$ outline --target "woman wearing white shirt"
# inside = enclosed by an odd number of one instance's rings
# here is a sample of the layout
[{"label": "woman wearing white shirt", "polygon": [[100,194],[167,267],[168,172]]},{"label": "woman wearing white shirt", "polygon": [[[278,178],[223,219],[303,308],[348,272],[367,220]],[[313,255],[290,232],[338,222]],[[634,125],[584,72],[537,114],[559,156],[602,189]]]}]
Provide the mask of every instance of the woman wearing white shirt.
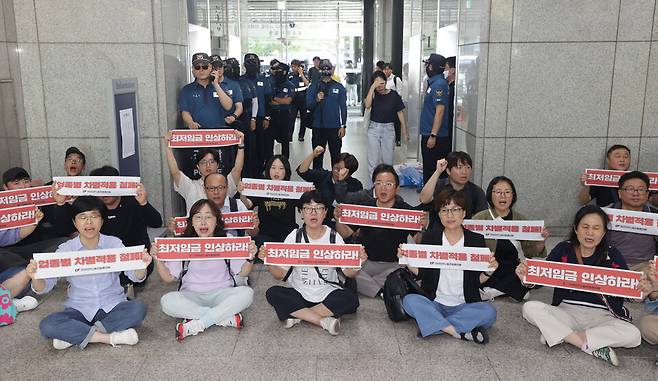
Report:
[{"label": "woman wearing white shirt", "polygon": [[[403,298],[403,309],[416,320],[422,337],[443,333],[446,333],[456,338],[484,344],[488,342],[487,329],[492,326],[496,319],[496,310],[491,304],[481,301],[479,290],[480,282],[484,280],[484,273],[475,271],[450,270],[407,266],[409,270],[419,278],[423,289],[431,298],[416,294],[409,294]],[[448,188],[439,193],[434,202],[443,226],[437,226],[423,235],[422,244],[449,246],[454,248],[471,247],[486,247],[483,236],[463,228],[462,223],[466,213],[466,200],[463,192]],[[489,266],[494,269],[497,265],[493,255]]]},{"label": "woman wearing white shirt", "polygon": [[[354,291],[341,287],[336,268],[324,267],[292,267],[268,266],[268,269],[276,280],[286,280],[291,287],[275,286],[268,289],[266,293],[267,300],[274,308],[279,319],[284,322],[284,328],[290,328],[303,320],[323,328],[333,335],[337,335],[340,328],[340,317],[345,314],[355,313],[359,305],[358,296]],[[299,201],[300,209],[305,224],[302,228],[293,230],[285,239],[285,243],[305,242],[313,244],[326,244],[331,243],[333,235],[336,244],[344,244],[342,238],[328,227],[322,224],[329,205],[317,190],[304,193]],[[342,272],[347,277],[353,278],[357,275],[358,269],[343,268]],[[265,248],[261,247],[259,257],[264,260],[267,256]],[[360,255],[362,264],[366,257],[366,252],[362,250]],[[298,234],[302,234],[298,242]]]}]

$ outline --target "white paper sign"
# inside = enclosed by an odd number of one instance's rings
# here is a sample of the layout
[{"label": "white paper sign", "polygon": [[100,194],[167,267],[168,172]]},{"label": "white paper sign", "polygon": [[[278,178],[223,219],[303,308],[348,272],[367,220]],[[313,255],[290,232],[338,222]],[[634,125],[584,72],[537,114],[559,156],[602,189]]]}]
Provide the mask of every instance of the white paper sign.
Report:
[{"label": "white paper sign", "polygon": [[65,177],[54,177],[53,181],[59,189],[58,193],[62,195],[73,196],[83,196],[87,195],[96,196],[134,196],[137,192],[137,187],[141,182],[140,177],[112,176],[69,176]]},{"label": "white paper sign", "polygon": [[122,145],[122,158],[126,158],[131,156],[135,154],[135,135],[133,117],[133,108],[127,108],[119,111]]},{"label": "white paper sign", "polygon": [[626,210],[611,208],[601,208],[608,214],[609,220],[608,225],[608,229],[618,231],[628,232],[651,235],[658,235],[658,214],[652,213]]},{"label": "white paper sign", "polygon": [[464,228],[484,235],[485,239],[507,239],[533,241],[545,241],[541,234],[544,227],[544,220],[516,220],[510,221],[502,220],[479,220],[465,219],[462,224]]},{"label": "white paper sign", "polygon": [[297,181],[286,181],[264,180],[259,179],[243,178],[244,189],[241,193],[245,196],[290,199],[299,199],[304,192],[315,189],[313,183]]},{"label": "white paper sign", "polygon": [[37,263],[36,279],[87,275],[144,269],[147,265],[143,260],[144,245],[130,247],[109,249],[91,250],[86,250],[70,252],[38,253],[34,253],[34,259]]},{"label": "white paper sign", "polygon": [[489,261],[491,257],[491,253],[488,248],[480,248],[472,247],[456,248],[448,246],[408,244],[402,244],[401,247],[406,256],[399,257],[399,264],[422,268],[432,268],[458,270],[483,271],[491,270],[489,267]]}]

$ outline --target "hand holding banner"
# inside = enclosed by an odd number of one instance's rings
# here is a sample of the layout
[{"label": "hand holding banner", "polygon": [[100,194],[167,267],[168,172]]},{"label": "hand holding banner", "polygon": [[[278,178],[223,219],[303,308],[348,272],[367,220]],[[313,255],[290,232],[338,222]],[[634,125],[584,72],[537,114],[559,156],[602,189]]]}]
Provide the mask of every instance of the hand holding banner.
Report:
[{"label": "hand holding banner", "polygon": [[465,219],[463,222],[463,227],[474,232],[484,235],[484,239],[509,239],[516,240],[543,241],[545,240],[541,233],[544,228],[544,220],[515,220],[511,221],[503,220],[479,220]]},{"label": "hand holding banner", "polygon": [[168,141],[168,147],[173,148],[186,148],[209,147],[221,147],[240,144],[240,139],[234,129],[197,129],[193,130],[172,130],[170,138]]},{"label": "hand holding banner", "polygon": [[415,210],[386,208],[346,204],[340,204],[341,215],[338,222],[345,224],[394,229],[421,231],[423,227],[422,222],[424,212]]},{"label": "hand holding banner", "polygon": [[59,195],[74,196],[135,196],[137,193],[137,189],[141,182],[139,177],[109,176],[70,176],[66,177],[54,177],[53,182],[57,185]]},{"label": "hand holding banner", "polygon": [[432,268],[456,270],[481,271],[488,271],[493,269],[489,267],[492,255],[488,248],[468,247],[458,248],[445,246],[417,244],[402,244],[401,247],[403,254],[399,259],[399,265],[408,265],[420,268]]},{"label": "hand holding banner", "polygon": [[608,214],[609,220],[608,225],[608,229],[612,230],[651,235],[658,235],[658,214],[653,213],[632,211],[612,208],[601,208]]},{"label": "hand holding banner", "polygon": [[523,283],[555,287],[628,298],[642,298],[642,293],[638,288],[643,273],[634,271],[559,262],[527,259],[527,273],[524,278]]},{"label": "hand holding banner", "polygon": [[157,259],[163,261],[202,260],[227,259],[251,259],[250,247],[251,237],[211,237],[207,238],[189,237],[185,238],[155,238],[155,245],[157,248]]},{"label": "hand holding banner", "polygon": [[145,269],[147,265],[143,260],[144,252],[144,245],[121,248],[78,251],[70,252],[34,253],[34,259],[37,263],[36,279],[87,275]]},{"label": "hand holding banner", "polygon": [[[587,176],[585,182],[585,186],[596,186],[617,188],[619,179],[623,175],[629,171],[606,170],[596,169],[586,169],[585,173]],[[643,172],[649,177],[650,183],[649,190],[658,190],[658,173],[652,172]]]},{"label": "hand holding banner", "polygon": [[52,195],[52,186],[41,186],[39,187],[35,187],[4,191],[0,192],[0,209],[10,208],[27,205],[41,206],[54,204],[55,202]]},{"label": "hand holding banner", "polygon": [[37,207],[33,205],[27,205],[5,209],[0,209],[0,230],[5,230],[38,224],[37,213]]},{"label": "hand holding banner", "polygon": [[297,181],[284,181],[266,180],[247,178],[243,178],[242,181],[244,188],[241,194],[246,196],[257,197],[279,198],[286,199],[299,199],[304,192],[315,189],[313,183]]},{"label": "hand holding banner", "polygon": [[280,243],[266,242],[264,245],[267,256],[264,260],[265,265],[288,266],[296,266],[307,267],[311,266],[324,267],[339,267],[360,268],[361,264],[360,253],[362,249],[362,245],[352,244],[318,244],[296,243]]}]

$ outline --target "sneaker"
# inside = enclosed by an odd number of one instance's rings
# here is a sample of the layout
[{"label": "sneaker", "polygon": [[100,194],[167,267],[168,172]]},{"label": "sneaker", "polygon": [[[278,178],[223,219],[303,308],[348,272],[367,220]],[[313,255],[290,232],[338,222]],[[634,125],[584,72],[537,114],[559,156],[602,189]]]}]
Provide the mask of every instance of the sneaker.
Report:
[{"label": "sneaker", "polygon": [[133,328],[129,328],[129,329],[121,331],[113,332],[110,335],[110,343],[114,348],[118,345],[133,345],[137,344],[139,340],[137,333]]},{"label": "sneaker", "polygon": [[544,336],[542,335],[540,335],[540,343],[544,345],[547,345],[547,342]]},{"label": "sneaker", "polygon": [[399,140],[397,140],[395,144],[396,144],[397,147],[400,147],[401,145],[401,141]]},{"label": "sneaker", "polygon": [[285,320],[283,326],[286,330],[287,329],[291,328],[301,322],[301,319],[293,318],[289,318]]},{"label": "sneaker", "polygon": [[242,328],[244,323],[244,319],[240,313],[239,313],[237,314],[236,314],[230,318],[219,323],[217,325],[221,327],[233,327],[238,329],[238,330]]},{"label": "sneaker", "polygon": [[58,339],[53,339],[53,347],[58,350],[63,350],[68,348],[72,346],[72,344],[68,342]]},{"label": "sneaker", "polygon": [[193,336],[199,333],[204,331],[203,326],[199,320],[189,320],[182,323],[176,324],[175,332],[176,334],[176,338],[179,342],[183,342],[184,338],[188,336]]},{"label": "sneaker", "polygon": [[340,320],[333,317],[326,317],[322,319],[321,318],[320,324],[321,322],[321,327],[326,330],[332,335],[334,335],[334,336],[339,334],[340,326]]},{"label": "sneaker", "polygon": [[135,289],[133,284],[131,283],[126,286],[125,293],[128,300],[134,300],[135,298]]},{"label": "sneaker", "polygon": [[489,339],[485,329],[481,327],[476,327],[470,332],[460,334],[462,340],[471,341],[480,344],[484,344],[488,343]]},{"label": "sneaker", "polygon": [[298,140],[300,142],[304,142],[304,137],[299,137]]},{"label": "sneaker", "polygon": [[619,362],[615,352],[612,348],[608,347],[603,347],[596,350],[592,351],[592,356],[601,359],[614,366],[618,366]]},{"label": "sneaker", "polygon": [[13,303],[16,308],[17,312],[22,312],[31,310],[35,309],[38,305],[39,304],[37,300],[33,297],[31,296],[25,296],[22,298],[15,298],[13,299]]}]

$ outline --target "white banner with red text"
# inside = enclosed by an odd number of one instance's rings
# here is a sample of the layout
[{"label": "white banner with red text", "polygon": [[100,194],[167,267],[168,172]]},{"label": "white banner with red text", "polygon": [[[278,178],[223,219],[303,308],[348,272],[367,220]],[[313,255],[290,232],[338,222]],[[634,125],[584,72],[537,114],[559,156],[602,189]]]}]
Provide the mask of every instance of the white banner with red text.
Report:
[{"label": "white banner with red text", "polygon": [[[254,229],[255,225],[254,218],[254,211],[242,211],[240,212],[232,212],[222,213],[222,219],[224,223],[224,229],[227,230]],[[175,235],[181,235],[185,232],[187,225],[187,217],[183,216],[174,218],[175,228]]]},{"label": "white banner with red text", "polygon": [[36,215],[37,207],[33,205],[27,205],[12,208],[0,209],[0,230],[5,230],[19,228],[25,226],[33,225],[37,223]]},{"label": "white banner with red text", "polygon": [[67,177],[54,177],[53,182],[57,185],[59,194],[70,196],[134,196],[137,192],[137,188],[140,183],[140,177],[112,176],[71,176]]},{"label": "white banner with red text", "polygon": [[523,283],[541,285],[607,295],[631,298],[638,298],[642,297],[642,292],[636,289],[642,277],[642,272],[568,263],[528,259],[527,264],[528,271]]},{"label": "white banner with red text", "polygon": [[422,268],[432,268],[458,270],[479,271],[486,271],[493,270],[488,266],[491,259],[491,253],[488,248],[468,247],[458,248],[445,246],[416,244],[403,244],[400,246],[405,256],[399,257],[399,264]]},{"label": "white banner with red text", "polygon": [[410,230],[418,231],[422,229],[422,218],[425,212],[415,210],[399,209],[375,207],[349,204],[340,204],[341,214],[339,222],[345,224],[393,229]]},{"label": "white banner with red text", "polygon": [[195,129],[193,130],[171,130],[171,138],[168,143],[168,147],[173,148],[184,148],[207,147],[222,147],[240,144],[240,139],[236,136],[234,129]]},{"label": "white banner with red text", "polygon": [[465,219],[462,224],[464,228],[484,235],[485,239],[504,239],[534,241],[545,241],[541,234],[544,227],[544,220],[515,220],[511,221],[503,220],[479,220]]},{"label": "white banner with red text", "polygon": [[264,180],[260,179],[243,178],[244,190],[240,193],[246,196],[255,197],[293,199],[299,199],[304,192],[310,191],[315,189],[313,183],[297,181]]},{"label": "white banner with red text", "polygon": [[651,235],[658,235],[658,214],[652,213],[626,210],[611,208],[602,208],[609,216],[608,229],[618,231],[637,233]]},{"label": "white banner with red text", "polygon": [[[617,188],[619,179],[623,175],[629,171],[593,169],[586,169],[585,172],[587,176],[586,178],[585,185],[590,186],[610,187]],[[643,172],[649,177],[650,183],[649,190],[658,190],[658,173],[654,172]]]},{"label": "white banner with red text", "polygon": [[36,279],[62,277],[88,275],[145,269],[147,264],[143,261],[144,245],[136,246],[110,249],[88,250],[69,252],[39,253],[34,253],[34,259],[37,263]]},{"label": "white banner with red text", "polygon": [[264,244],[267,252],[267,256],[264,262],[267,265],[285,266],[318,267],[338,267],[361,268],[361,263],[359,255],[363,245],[353,244],[318,244],[296,243],[279,243],[267,242]]},{"label": "white banner with red text", "polygon": [[155,245],[158,251],[157,258],[163,261],[214,260],[219,259],[250,259],[251,255],[249,251],[250,237],[210,237],[206,238],[192,237],[185,237],[183,238],[155,238]]},{"label": "white banner with red text", "polygon": [[0,209],[29,205],[42,206],[54,204],[55,202],[52,196],[52,186],[39,186],[41,187],[36,187],[4,191],[0,192]]}]

